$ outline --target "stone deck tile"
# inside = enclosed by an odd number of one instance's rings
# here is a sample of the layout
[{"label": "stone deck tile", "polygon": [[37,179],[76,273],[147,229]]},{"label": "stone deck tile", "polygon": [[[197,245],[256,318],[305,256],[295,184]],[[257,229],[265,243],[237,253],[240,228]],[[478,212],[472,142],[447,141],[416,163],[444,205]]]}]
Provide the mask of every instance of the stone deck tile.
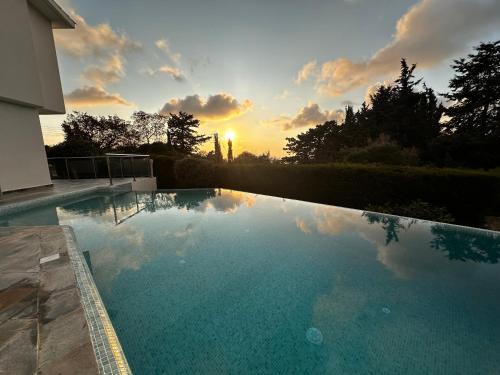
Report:
[{"label": "stone deck tile", "polygon": [[[74,273],[65,244],[65,235],[62,227],[30,227],[28,228],[0,228],[0,374],[98,374],[98,368]],[[58,259],[40,265],[40,258],[56,254],[61,254]]]}]

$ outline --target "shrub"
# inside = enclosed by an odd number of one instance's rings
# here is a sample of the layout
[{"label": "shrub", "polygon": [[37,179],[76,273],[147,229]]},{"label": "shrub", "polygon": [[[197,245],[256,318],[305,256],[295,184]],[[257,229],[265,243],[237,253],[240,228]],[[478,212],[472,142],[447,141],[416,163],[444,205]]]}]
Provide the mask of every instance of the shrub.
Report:
[{"label": "shrub", "polygon": [[374,144],[361,148],[354,148],[342,150],[340,153],[341,160],[352,163],[377,163],[389,165],[408,165],[413,166],[418,165],[419,161],[418,155],[415,149],[404,149],[395,144],[388,143],[384,144]]},{"label": "shrub", "polygon": [[158,186],[165,189],[170,188],[175,188],[177,184],[175,180],[175,166],[177,159],[173,157],[167,156],[153,156],[153,166],[154,176],[156,176]]},{"label": "shrub", "polygon": [[219,187],[220,181],[218,177],[218,170],[217,165],[212,161],[204,159],[189,157],[180,160],[175,163],[175,179],[177,187],[184,188],[202,188]]},{"label": "shrub", "polygon": [[383,213],[399,215],[402,216],[448,223],[454,223],[455,221],[452,215],[448,211],[446,207],[434,206],[427,202],[421,200],[417,200],[406,204],[400,205],[388,202],[382,205],[368,205],[365,210]]},{"label": "shrub", "polygon": [[[367,164],[351,164],[341,163],[300,165],[223,163],[217,164],[210,161],[190,158],[175,162],[175,187],[186,188],[220,187],[295,199],[362,209],[372,205],[401,207],[408,206],[416,211],[426,207],[416,207],[415,202],[427,202],[429,211],[433,207],[445,208],[450,215],[459,223],[467,225],[483,225],[485,216],[500,216],[500,175],[483,171],[395,166]],[[159,176],[171,172],[156,165],[156,169],[160,188],[173,187],[162,183],[171,181],[172,177],[165,178]],[[430,211],[429,216],[418,214],[423,218],[430,217],[436,221],[435,215],[439,214],[446,218],[445,212],[437,212]]]}]

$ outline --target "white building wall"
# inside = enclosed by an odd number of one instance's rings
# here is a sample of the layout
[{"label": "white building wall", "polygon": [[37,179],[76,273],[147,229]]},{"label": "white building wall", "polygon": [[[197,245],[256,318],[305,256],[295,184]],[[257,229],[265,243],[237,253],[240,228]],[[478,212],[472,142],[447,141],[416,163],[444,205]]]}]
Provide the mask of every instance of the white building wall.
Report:
[{"label": "white building wall", "polygon": [[43,102],[38,69],[36,65],[35,52],[30,24],[31,22],[29,14],[28,5],[26,0],[0,0],[0,100],[14,102],[32,106],[43,107]]},{"label": "white building wall", "polygon": [[[52,184],[51,183],[38,114],[65,114],[64,100],[61,85],[52,29],[55,23],[61,27],[73,27],[72,21],[48,0],[29,1],[25,0],[0,0],[0,188],[2,192]],[[63,25],[58,21],[56,17],[63,18]]]},{"label": "white building wall", "polygon": [[52,183],[50,177],[39,119],[37,109],[3,102],[0,101],[0,188],[2,192],[40,186],[49,185]]},{"label": "white building wall", "polygon": [[40,89],[42,96],[43,106],[38,113],[42,114],[61,114],[65,113],[65,108],[61,85],[56,52],[51,23],[37,10],[30,6],[29,11],[32,35],[35,54],[36,66],[40,83]]}]

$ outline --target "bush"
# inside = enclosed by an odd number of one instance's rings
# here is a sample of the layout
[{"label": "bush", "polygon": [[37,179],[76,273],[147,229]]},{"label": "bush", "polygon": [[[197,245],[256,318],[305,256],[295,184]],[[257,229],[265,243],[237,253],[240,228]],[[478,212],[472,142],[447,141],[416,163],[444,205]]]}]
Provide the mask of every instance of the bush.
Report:
[{"label": "bush", "polygon": [[369,211],[398,215],[402,216],[448,223],[454,223],[455,221],[452,215],[448,212],[447,208],[443,207],[434,206],[427,202],[417,200],[411,202],[408,204],[400,205],[389,202],[382,205],[368,205],[365,209]]},{"label": "bush", "polygon": [[174,188],[177,187],[175,176],[175,166],[177,159],[173,157],[167,156],[153,156],[153,166],[154,176],[156,176],[158,186],[164,189]]},{"label": "bush", "polygon": [[395,144],[388,143],[384,144],[373,144],[363,148],[354,148],[342,150],[340,153],[341,160],[352,163],[377,163],[389,165],[408,165],[413,166],[418,165],[419,159],[416,150],[412,149],[404,149]]},{"label": "bush", "polygon": [[[175,187],[186,188],[220,187],[295,199],[362,209],[372,205],[384,205],[388,203],[401,207],[416,201],[428,202],[430,206],[445,208],[457,222],[466,225],[483,225],[485,216],[500,216],[500,175],[481,171],[419,167],[407,167],[367,164],[348,164],[342,163],[295,165],[267,164],[218,164],[205,160],[186,158],[175,163]],[[162,181],[171,181],[172,177],[160,177],[171,172],[156,165],[156,169],[160,188],[173,187],[169,185],[164,185]]]},{"label": "bush", "polygon": [[175,176],[176,186],[182,188],[212,188],[219,187],[220,183],[220,179],[218,177],[218,171],[217,164],[212,161],[204,159],[188,157],[175,162]]}]

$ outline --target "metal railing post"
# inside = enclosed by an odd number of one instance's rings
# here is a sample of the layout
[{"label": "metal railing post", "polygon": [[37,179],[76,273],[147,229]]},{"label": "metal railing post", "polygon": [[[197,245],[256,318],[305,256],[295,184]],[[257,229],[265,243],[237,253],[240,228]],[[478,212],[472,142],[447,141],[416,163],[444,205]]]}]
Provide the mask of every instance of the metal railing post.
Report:
[{"label": "metal railing post", "polygon": [[131,159],[131,167],[132,171],[133,181],[136,181],[135,175],[134,164],[134,159],[133,157],[129,158]]},{"label": "metal railing post", "polygon": [[108,173],[110,184],[111,185],[113,185],[112,178],[110,163],[110,159],[109,156],[106,156],[106,160],[107,164]]}]

